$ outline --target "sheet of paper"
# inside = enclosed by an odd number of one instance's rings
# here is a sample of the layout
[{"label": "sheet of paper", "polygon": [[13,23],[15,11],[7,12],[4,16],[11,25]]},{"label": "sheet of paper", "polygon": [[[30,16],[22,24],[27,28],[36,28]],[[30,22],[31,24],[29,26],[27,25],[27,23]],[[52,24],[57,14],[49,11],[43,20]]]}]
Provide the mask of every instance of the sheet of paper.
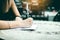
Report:
[{"label": "sheet of paper", "polygon": [[33,31],[36,30],[36,29],[38,25],[34,23],[33,23],[31,27],[27,28],[21,28],[21,30],[29,31]]}]

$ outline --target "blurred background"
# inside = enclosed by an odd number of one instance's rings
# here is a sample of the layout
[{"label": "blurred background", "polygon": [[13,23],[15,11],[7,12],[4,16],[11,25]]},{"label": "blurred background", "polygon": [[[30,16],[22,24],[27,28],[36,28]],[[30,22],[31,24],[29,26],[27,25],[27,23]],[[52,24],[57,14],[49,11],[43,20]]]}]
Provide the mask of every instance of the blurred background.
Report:
[{"label": "blurred background", "polygon": [[15,2],[19,11],[21,14],[23,19],[25,19],[29,17],[31,17],[35,20],[39,20],[52,21],[60,21],[60,12],[59,14],[60,10],[60,6],[59,3],[60,5],[60,0],[15,0]]}]

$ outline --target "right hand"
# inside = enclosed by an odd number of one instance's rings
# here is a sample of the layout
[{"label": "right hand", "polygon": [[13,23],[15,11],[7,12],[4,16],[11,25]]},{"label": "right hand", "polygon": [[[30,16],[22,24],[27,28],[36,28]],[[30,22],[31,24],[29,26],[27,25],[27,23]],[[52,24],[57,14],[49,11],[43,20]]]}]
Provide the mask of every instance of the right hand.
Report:
[{"label": "right hand", "polygon": [[33,20],[33,18],[28,18],[24,20],[25,25],[28,27],[32,26]]},{"label": "right hand", "polygon": [[[24,20],[22,18],[18,17],[17,16],[15,20],[19,23],[20,27],[24,27],[22,28],[27,27],[31,27],[33,22],[33,19],[32,18],[28,18]],[[21,25],[20,26],[20,24],[21,24]]]}]

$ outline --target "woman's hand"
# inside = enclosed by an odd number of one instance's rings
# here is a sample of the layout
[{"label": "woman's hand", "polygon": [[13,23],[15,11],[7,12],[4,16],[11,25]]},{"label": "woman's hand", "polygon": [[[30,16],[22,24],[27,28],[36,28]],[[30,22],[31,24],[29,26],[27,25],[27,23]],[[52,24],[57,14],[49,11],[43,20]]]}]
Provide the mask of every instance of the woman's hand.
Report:
[{"label": "woman's hand", "polygon": [[32,18],[28,18],[24,20],[22,18],[18,17],[16,17],[15,22],[16,20],[18,24],[19,22],[19,26],[22,27],[31,27],[33,22],[33,19]]},{"label": "woman's hand", "polygon": [[24,20],[23,21],[25,25],[25,27],[31,27],[33,23],[33,18],[28,18]]}]

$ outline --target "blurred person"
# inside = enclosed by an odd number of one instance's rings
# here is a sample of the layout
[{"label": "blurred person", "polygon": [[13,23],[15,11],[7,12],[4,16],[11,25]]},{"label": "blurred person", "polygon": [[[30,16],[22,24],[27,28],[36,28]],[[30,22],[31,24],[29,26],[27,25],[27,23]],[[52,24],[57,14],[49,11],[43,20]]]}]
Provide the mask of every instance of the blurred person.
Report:
[{"label": "blurred person", "polygon": [[53,21],[57,21],[60,22],[60,11],[58,11],[58,12],[54,18]]},{"label": "blurred person", "polygon": [[20,14],[15,4],[14,0],[0,0],[0,30],[3,29],[15,28],[22,27],[30,27],[32,25],[32,21],[33,19],[32,18],[28,18],[24,20],[22,19]]}]

